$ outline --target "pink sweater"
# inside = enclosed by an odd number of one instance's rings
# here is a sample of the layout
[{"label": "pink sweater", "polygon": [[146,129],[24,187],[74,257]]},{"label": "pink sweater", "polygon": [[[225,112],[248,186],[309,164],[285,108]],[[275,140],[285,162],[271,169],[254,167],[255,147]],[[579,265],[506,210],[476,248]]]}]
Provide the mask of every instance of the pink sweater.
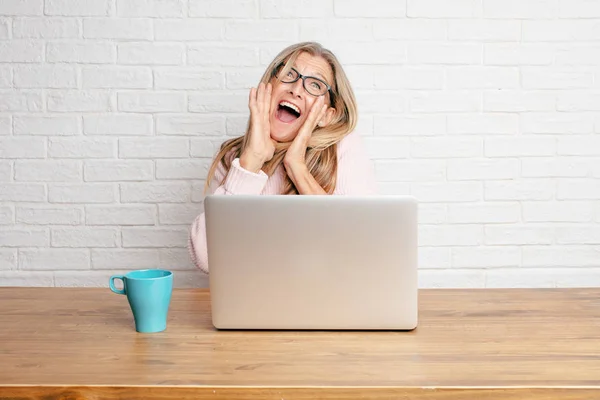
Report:
[{"label": "pink sweater", "polygon": [[[352,133],[341,140],[337,148],[338,156],[337,182],[334,195],[363,195],[376,193],[376,183],[372,164],[368,157],[363,145],[362,138],[356,133]],[[237,157],[233,162],[224,182],[214,190],[213,194],[228,195],[246,194],[255,195],[268,195],[281,194],[286,172],[281,164],[270,178],[263,172],[253,173],[242,168]],[[209,269],[208,263],[205,224],[205,216],[203,212],[196,217],[192,224],[189,239],[189,250],[193,263],[207,274]],[[213,182],[221,182],[226,173],[223,167],[219,166],[216,171]]]}]

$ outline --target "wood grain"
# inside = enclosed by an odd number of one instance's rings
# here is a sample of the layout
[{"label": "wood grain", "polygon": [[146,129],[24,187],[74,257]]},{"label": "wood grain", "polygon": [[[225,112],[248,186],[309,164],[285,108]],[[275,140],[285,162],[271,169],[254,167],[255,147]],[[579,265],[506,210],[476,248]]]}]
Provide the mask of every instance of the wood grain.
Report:
[{"label": "wood grain", "polygon": [[411,332],[243,331],[217,331],[210,325],[210,293],[204,289],[179,289],[174,291],[167,331],[156,334],[135,333],[131,312],[125,298],[100,288],[0,288],[0,399],[160,398],[241,399],[273,398],[300,399],[310,398],[339,399],[367,393],[369,398],[466,399],[585,399],[600,398],[600,289],[421,290],[419,296],[419,327]]}]

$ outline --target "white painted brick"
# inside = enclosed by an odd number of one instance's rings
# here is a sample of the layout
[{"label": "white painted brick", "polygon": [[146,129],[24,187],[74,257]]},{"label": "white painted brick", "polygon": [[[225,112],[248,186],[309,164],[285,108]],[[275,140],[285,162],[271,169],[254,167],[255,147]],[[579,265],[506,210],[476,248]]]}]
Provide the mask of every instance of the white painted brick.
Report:
[{"label": "white painted brick", "polygon": [[342,42],[346,40],[354,42],[373,42],[373,28],[374,30],[373,20],[369,19],[300,19],[300,41],[317,41],[323,38],[328,38],[329,41]]},{"label": "white painted brick", "polygon": [[519,70],[514,67],[467,66],[469,67],[451,67],[447,69],[446,73],[447,85],[447,89],[516,89],[520,87],[519,76]]},{"label": "white painted brick", "polygon": [[[407,0],[407,16],[412,18],[416,17],[431,18],[466,18],[479,17],[481,14],[481,5],[479,0],[455,0],[451,2],[435,0]],[[387,15],[379,15],[383,17]]]},{"label": "white painted brick", "polygon": [[593,217],[593,202],[571,201],[545,202],[522,202],[523,212],[523,221],[528,222],[591,222]]},{"label": "white painted brick", "polygon": [[411,112],[426,112],[430,113],[451,112],[476,112],[481,110],[481,94],[470,91],[445,91],[443,92],[420,92],[414,93],[409,96],[409,104]]},{"label": "white painted brick", "polygon": [[573,135],[558,138],[557,155],[569,155],[592,156],[596,156],[600,155],[600,136],[596,135],[583,135],[581,136]]},{"label": "white painted brick", "polygon": [[515,223],[520,221],[521,209],[519,203],[513,202],[502,203],[498,202],[493,203],[473,204],[448,204],[448,222],[460,224],[481,223]]},{"label": "white painted brick", "polygon": [[117,94],[118,107],[119,111],[128,112],[181,112],[185,111],[185,102],[186,98],[185,93],[167,92],[143,92],[122,92]]},{"label": "white painted brick", "polygon": [[525,113],[521,115],[521,129],[522,133],[553,134],[585,134],[594,132],[594,116],[589,114],[579,113]]},{"label": "white painted brick", "polygon": [[576,44],[574,45],[565,45],[558,48],[556,55],[556,64],[559,65],[579,66],[590,65],[594,66],[600,64],[600,46],[596,45],[582,45]]},{"label": "white painted brick", "polygon": [[[344,70],[348,79],[351,83],[354,90],[371,89],[375,87],[374,81],[375,77],[375,66],[349,65],[344,68]],[[254,85],[249,85],[246,87],[256,86],[256,82],[255,78],[261,74],[262,74],[262,68],[259,74],[257,71],[257,75],[252,76],[253,81]]]},{"label": "white painted brick", "polygon": [[204,19],[174,19],[172,20],[156,20],[154,23],[154,34],[156,40],[179,41],[220,41],[223,37],[226,23],[222,20]]},{"label": "white painted brick", "polygon": [[124,270],[98,271],[76,271],[56,271],[53,273],[54,277],[55,287],[59,288],[64,287],[74,287],[83,288],[87,287],[98,288],[108,288],[110,276],[114,274],[124,274],[128,271]]},{"label": "white painted brick", "polygon": [[451,267],[451,248],[447,247],[419,247],[418,254],[418,263],[419,269],[446,269]]},{"label": "white painted brick", "polygon": [[514,246],[494,246],[490,247],[458,247],[452,249],[452,268],[487,268],[510,267],[518,267],[521,262],[521,251],[520,247]]},{"label": "white painted brick", "polygon": [[488,91],[484,92],[484,111],[501,112],[531,112],[554,111],[556,108],[556,94],[546,91],[511,91]]},{"label": "white painted brick", "polygon": [[359,42],[351,43],[343,42],[335,45],[335,50],[336,56],[343,65],[352,65],[403,64],[407,63],[407,51],[406,46],[402,41],[386,40],[380,40],[375,42]]},{"label": "white painted brick", "polygon": [[225,117],[218,115],[205,115],[175,114],[173,115],[160,115],[156,116],[157,134],[176,135],[186,135],[219,136],[224,135],[226,131],[225,126]]},{"label": "white painted brick", "polygon": [[[12,270],[17,269],[17,249],[0,249],[0,271]],[[0,278],[0,282],[2,282],[3,278]]]},{"label": "white painted brick", "polygon": [[86,216],[85,221],[86,225],[155,225],[156,206],[150,205],[116,205],[114,206],[86,206],[85,211]]},{"label": "white painted brick", "polygon": [[12,168],[12,163],[7,160],[0,160],[0,182],[6,182],[11,181],[13,175]]},{"label": "white painted brick", "polygon": [[254,18],[258,16],[258,11],[257,2],[254,0],[189,0],[189,17],[206,17],[229,18]]},{"label": "white painted brick", "polygon": [[477,44],[466,43],[456,44],[445,44],[429,43],[409,44],[408,49],[408,64],[461,64],[465,65],[474,64],[480,64],[483,57],[483,44]]},{"label": "white painted brick", "polygon": [[441,271],[437,270],[423,270],[419,271],[418,276],[419,288],[443,289],[444,288],[480,288],[485,286],[486,271],[473,269],[469,270],[463,270],[453,269],[451,270],[445,270]]},{"label": "white painted brick", "polygon": [[[231,137],[238,137],[244,135],[247,129],[247,125],[249,120],[249,115],[237,116],[228,116],[226,123],[226,133],[228,137],[227,139],[231,139]],[[216,132],[214,134],[222,134]]]},{"label": "white painted brick", "polygon": [[81,209],[76,208],[38,207],[17,207],[16,212],[16,222],[21,224],[38,225],[78,225],[81,223],[83,214]]},{"label": "white painted brick", "polygon": [[512,136],[510,137],[490,137],[485,139],[485,157],[507,157],[530,156],[548,156],[556,153],[556,138],[545,136],[534,137]]},{"label": "white painted brick", "polygon": [[563,18],[600,18],[600,4],[593,0],[559,0],[559,15]]},{"label": "white painted brick", "polygon": [[112,203],[117,199],[114,185],[110,184],[53,184],[48,187],[49,193],[49,203],[62,203],[66,204],[79,203],[90,204],[97,203]]},{"label": "white painted brick", "polygon": [[600,196],[600,179],[570,178],[571,179],[563,178],[558,180],[557,197],[558,200],[597,200]]},{"label": "white painted brick", "polygon": [[109,114],[105,115],[83,116],[84,131],[86,135],[110,135],[127,136],[132,135],[136,136],[153,135],[153,123],[152,116],[148,115],[114,114]]},{"label": "white painted brick", "polygon": [[189,271],[179,271],[173,275],[173,283],[174,287],[179,288],[209,288],[209,283],[208,276],[204,273],[196,268],[195,270]]},{"label": "white painted brick", "polygon": [[11,28],[10,26],[10,22],[8,19],[4,19],[0,18],[0,39],[9,39],[10,37]]},{"label": "white painted brick", "polygon": [[71,247],[76,248],[99,247],[117,247],[117,243],[119,242],[119,230],[110,228],[86,227],[79,227],[77,228],[53,228],[51,231],[51,243],[52,247]]},{"label": "white painted brick", "polygon": [[190,153],[189,144],[189,139],[185,138],[158,138],[123,138],[119,139],[119,158],[127,159],[128,158],[148,158],[152,159],[161,158],[188,158]]},{"label": "white painted brick", "polygon": [[174,275],[181,275],[185,274],[186,278],[181,278],[177,280],[180,282],[187,278],[187,274],[192,273],[200,272],[196,266],[192,262],[187,248],[167,248],[159,250],[160,264],[163,267],[175,271]]},{"label": "white painted brick", "polygon": [[126,228],[122,230],[123,242],[123,247],[126,248],[136,247],[141,248],[147,247],[154,248],[187,247],[189,230],[185,228]]},{"label": "white painted brick", "polygon": [[373,126],[374,128],[374,117],[371,115],[367,115],[359,111],[358,121],[354,131],[358,132],[361,136],[366,137],[374,134]]},{"label": "white painted brick", "polygon": [[[307,0],[297,3],[284,0],[259,0],[259,8],[261,18],[288,18],[292,19],[303,18],[313,18],[317,16],[320,18],[329,18],[333,16],[333,2],[330,0]],[[339,11],[338,4],[336,4],[336,12]],[[350,0],[343,3],[345,4],[352,3]],[[361,17],[368,16],[363,14]],[[338,12],[337,15],[343,15]],[[351,16],[353,15],[344,15]]]},{"label": "white painted brick", "polygon": [[14,70],[14,85],[18,88],[77,88],[77,75],[75,67],[57,65],[43,66],[30,66],[17,66]]},{"label": "white painted brick", "polygon": [[0,63],[4,62],[9,63],[39,63],[43,61],[44,51],[44,43],[39,41],[26,40],[20,39],[14,39],[7,41],[0,41]]},{"label": "white painted brick", "polygon": [[410,183],[406,182],[386,182],[378,181],[377,184],[377,188],[379,192],[383,195],[410,195],[411,192]]},{"label": "white painted brick", "polygon": [[581,159],[574,157],[560,157],[558,158],[525,158],[521,160],[521,175],[524,177],[536,178],[537,177],[587,177],[590,171],[593,162],[585,159]]},{"label": "white painted brick", "polygon": [[539,19],[556,17],[558,12],[557,0],[483,0],[484,18],[527,19]]},{"label": "white painted brick", "polygon": [[0,201],[13,202],[45,202],[47,198],[44,185],[38,184],[8,183],[0,184]]},{"label": "white painted brick", "polygon": [[421,224],[419,227],[419,244],[423,246],[471,246],[483,244],[483,227],[479,225],[431,225]]},{"label": "white painted brick", "polygon": [[54,136],[63,136],[77,135],[81,133],[81,126],[80,119],[75,116],[61,116],[46,115],[42,116],[14,116],[14,135],[31,135]]},{"label": "white painted brick", "polygon": [[128,269],[126,270],[142,269],[161,268],[159,257],[158,249],[91,249],[91,261],[93,269]]},{"label": "white painted brick", "polygon": [[184,159],[180,160],[156,160],[156,179],[169,179],[176,180],[183,179],[187,180],[192,179],[202,179],[206,176],[211,160],[209,159]]},{"label": "white painted brick", "polygon": [[4,228],[0,229],[0,241],[3,247],[47,247],[49,244],[49,233],[47,229],[24,228],[19,228],[11,227],[9,228]]},{"label": "white painted brick", "polygon": [[13,69],[7,66],[0,66],[0,88],[9,88],[13,86]]},{"label": "white painted brick", "polygon": [[110,64],[116,62],[116,51],[114,43],[106,42],[80,41],[62,41],[60,42],[48,42],[46,50],[46,61],[55,63],[59,62],[89,64]]},{"label": "white painted brick", "polygon": [[54,16],[54,15],[63,16],[108,16],[110,13],[110,0],[45,0],[45,15]]},{"label": "white painted brick", "polygon": [[73,39],[79,37],[79,25],[77,20],[70,18],[51,18],[46,17],[42,18],[15,18],[13,21],[13,37],[18,38],[49,39]]},{"label": "white painted brick", "polygon": [[151,19],[133,18],[120,18],[116,19],[102,18],[87,18],[83,20],[83,37],[87,39],[104,39],[127,40],[153,40],[153,28]]},{"label": "white painted brick", "polygon": [[44,270],[48,271],[59,270],[88,270],[90,267],[90,255],[88,249],[21,249],[19,252],[19,268],[22,270]]},{"label": "white painted brick", "polygon": [[[400,18],[405,17],[407,12],[405,2],[401,1],[396,1],[374,0],[368,3],[358,0],[333,0],[334,4],[334,12],[337,17],[382,17],[391,18],[391,17]],[[327,6],[324,10],[328,10]],[[318,8],[316,11],[318,16]]]},{"label": "white painted brick", "polygon": [[296,20],[287,20],[283,21],[273,20],[238,20],[234,21],[227,21],[225,24],[225,39],[234,42],[289,42],[297,40],[300,29]]},{"label": "white painted brick", "polygon": [[374,131],[376,135],[402,135],[419,136],[442,135],[446,133],[446,117],[439,115],[415,116],[417,115],[403,116],[395,116],[377,115],[374,119]]},{"label": "white painted brick", "polygon": [[600,266],[600,246],[595,245],[576,245],[570,246],[565,245],[561,246],[531,246],[523,247],[523,266],[528,267],[541,267],[545,268],[558,267],[596,267]]},{"label": "white painted brick", "polygon": [[84,166],[84,180],[87,182],[95,182],[134,181],[152,180],[154,175],[154,166],[152,161],[148,160],[110,160],[102,161],[99,160],[95,161],[85,161]]},{"label": "white painted brick", "polygon": [[415,138],[411,139],[410,153],[412,157],[419,158],[453,158],[478,157],[483,155],[483,138],[454,138],[432,137],[426,138]]},{"label": "white painted brick", "polygon": [[486,286],[500,288],[552,288],[557,287],[561,288],[576,287],[598,287],[600,284],[600,268],[580,268],[571,267],[567,268],[532,268],[534,269],[520,268],[517,270],[493,270],[487,271],[487,277]]},{"label": "white painted brick", "polygon": [[[224,88],[224,73],[216,71],[199,71],[195,68],[173,68],[158,68],[154,70],[154,85],[155,89],[195,90],[207,90],[220,89]],[[236,88],[228,87],[232,89]]]},{"label": "white painted brick", "polygon": [[519,116],[514,114],[487,113],[485,114],[456,114],[448,115],[447,120],[447,128],[449,134],[500,134],[513,135],[519,132]]},{"label": "white painted brick", "polygon": [[367,154],[372,160],[383,159],[393,159],[408,158],[410,153],[410,140],[407,138],[389,137],[366,137],[363,141]]},{"label": "white painted brick", "polygon": [[554,46],[546,44],[506,43],[489,43],[484,45],[484,64],[489,65],[511,65],[518,66],[527,65],[536,66],[553,64],[555,57],[556,50]]},{"label": "white painted brick", "polygon": [[574,69],[568,68],[546,67],[521,67],[522,88],[527,89],[582,89],[591,87],[593,84],[594,75],[592,71]]},{"label": "white painted brick", "polygon": [[193,93],[188,96],[189,110],[190,112],[211,113],[235,113],[246,112],[248,109],[248,93],[220,94]]},{"label": "white painted brick", "polygon": [[520,21],[514,20],[493,20],[474,19],[470,20],[448,20],[448,36],[449,40],[466,41],[491,41],[516,42],[520,41],[521,27]]},{"label": "white painted brick", "polygon": [[440,224],[448,222],[447,219],[447,208],[446,204],[440,203],[441,204],[430,203],[428,204],[420,204],[418,212],[419,212],[418,218],[420,223],[427,224]]},{"label": "white painted brick", "polygon": [[533,179],[523,179],[515,181],[492,181],[484,182],[485,200],[500,200],[504,201],[511,200],[518,200],[522,201],[529,200],[549,200],[553,198],[556,192],[556,187],[555,182],[551,179]]},{"label": "white painted brick", "polygon": [[553,243],[554,237],[554,227],[550,225],[544,225],[528,223],[523,225],[517,224],[493,225],[489,225],[484,227],[485,239],[485,245],[540,245]]},{"label": "white painted brick", "polygon": [[93,139],[55,138],[49,138],[48,149],[48,156],[52,158],[74,158],[78,159],[109,158],[116,158],[117,150],[117,144],[116,139],[97,138]]},{"label": "white painted brick", "polygon": [[391,114],[402,113],[406,110],[406,99],[404,95],[390,91],[389,92],[361,91],[355,93],[357,103],[361,105],[362,112],[371,113],[393,113]]},{"label": "white painted brick", "polygon": [[[559,94],[557,97],[557,110],[560,111],[572,112],[585,111],[600,111],[600,92],[580,91],[582,92],[574,91],[570,91],[563,94]],[[594,125],[593,115],[580,114],[574,116],[580,118],[585,117],[592,120],[592,125]]]},{"label": "white painted brick", "polygon": [[[202,201],[204,200],[205,194],[204,189],[205,181],[201,180],[202,181],[197,181],[192,183],[192,190],[191,199],[193,203],[201,203],[197,206],[199,206],[199,212],[203,212],[203,206]],[[599,216],[600,214],[600,209],[599,211]]]},{"label": "white painted brick", "polygon": [[378,181],[391,181],[412,182],[435,181],[441,181],[445,180],[446,172],[446,161],[442,160],[408,160],[404,161],[375,161],[375,172]]},{"label": "white painted brick", "polygon": [[159,207],[159,223],[162,225],[190,225],[193,221],[201,212],[197,204],[161,204]]},{"label": "white painted brick", "polygon": [[522,27],[522,41],[527,42],[574,42],[595,41],[600,40],[600,28],[596,20],[591,19],[589,20],[582,19],[578,20],[551,20],[545,21],[541,20],[531,21],[524,21]]},{"label": "white painted brick", "polygon": [[159,18],[172,17],[183,17],[184,13],[184,4],[183,0],[116,0],[117,10],[117,17],[155,17]]},{"label": "white painted brick", "polygon": [[187,182],[169,182],[167,183],[136,183],[120,184],[120,199],[122,203],[185,203],[190,201],[190,184]]},{"label": "white painted brick", "polygon": [[[257,87],[264,72],[264,70],[261,66],[261,68],[245,68],[242,70],[238,70],[234,72],[227,72],[226,77],[226,85],[227,89],[243,89],[248,90],[252,87]],[[212,79],[213,84],[220,83],[222,79],[221,77],[216,77]],[[355,88],[357,87],[353,86]]]},{"label": "white painted brick", "polygon": [[[0,206],[0,225],[10,225],[14,224],[15,217],[15,213],[13,208],[12,207],[4,206]],[[1,258],[1,254],[0,252],[0,256]]]},{"label": "white painted brick", "polygon": [[440,68],[416,68],[412,67],[408,68],[388,67],[375,67],[374,72],[374,87],[378,89],[388,90],[393,89],[444,89],[444,71]]},{"label": "white painted brick", "polygon": [[179,65],[183,64],[185,49],[184,45],[180,43],[176,44],[152,43],[124,43],[118,45],[118,63],[132,65]]},{"label": "white painted brick", "polygon": [[411,184],[411,194],[416,197],[419,202],[466,202],[479,201],[483,200],[483,188],[481,182],[452,182],[448,183],[436,182],[432,182],[422,183],[419,182]]},{"label": "white painted brick", "polygon": [[7,271],[3,272],[0,272],[0,286],[9,287],[54,287],[54,278],[52,272],[41,272],[19,271]]},{"label": "white painted brick", "polygon": [[0,4],[0,15],[18,16],[23,15],[43,15],[44,11],[44,0],[3,0]]},{"label": "white painted brick", "polygon": [[448,181],[457,180],[489,180],[516,179],[519,173],[519,161],[515,159],[453,159],[448,161],[447,175]]},{"label": "white painted brick", "polygon": [[0,159],[40,158],[46,158],[46,140],[41,138],[21,137],[0,137]]},{"label": "white painted brick", "polygon": [[82,165],[81,161],[69,160],[33,160],[29,161],[17,160],[14,165],[15,175],[15,181],[36,182],[70,182],[82,180]]},{"label": "white painted brick", "polygon": [[0,116],[0,135],[10,135],[12,132],[12,121],[10,116]]},{"label": "white painted brick", "polygon": [[373,24],[373,35],[376,40],[385,39],[403,40],[436,41],[443,41],[447,38],[446,29],[446,21],[440,20],[409,18],[411,19],[381,19]]},{"label": "white painted brick", "polygon": [[192,65],[223,66],[255,66],[259,64],[259,54],[256,48],[252,46],[211,45],[204,44],[200,45],[189,45],[187,49],[187,64]]},{"label": "white painted brick", "polygon": [[107,91],[93,90],[80,91],[82,90],[70,90],[60,91],[57,90],[47,93],[47,110],[54,112],[104,112],[110,110],[110,93]]}]

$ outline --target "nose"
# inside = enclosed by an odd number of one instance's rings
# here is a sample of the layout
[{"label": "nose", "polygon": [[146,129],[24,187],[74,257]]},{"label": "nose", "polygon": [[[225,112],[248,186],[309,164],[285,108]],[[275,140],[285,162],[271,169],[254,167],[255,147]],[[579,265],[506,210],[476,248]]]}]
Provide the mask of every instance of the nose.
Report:
[{"label": "nose", "polygon": [[289,92],[295,97],[297,97],[302,98],[304,91],[303,83],[302,79],[298,79],[297,81],[291,84],[290,83],[290,87]]}]

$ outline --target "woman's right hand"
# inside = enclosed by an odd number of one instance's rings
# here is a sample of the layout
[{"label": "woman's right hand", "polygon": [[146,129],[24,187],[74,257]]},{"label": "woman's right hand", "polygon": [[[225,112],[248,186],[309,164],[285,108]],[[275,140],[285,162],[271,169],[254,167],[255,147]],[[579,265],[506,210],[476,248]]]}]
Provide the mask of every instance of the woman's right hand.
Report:
[{"label": "woman's right hand", "polygon": [[251,88],[249,99],[250,117],[250,129],[248,133],[247,144],[240,157],[240,166],[249,171],[256,173],[260,171],[265,163],[272,159],[275,149],[275,144],[270,135],[270,111],[272,87],[271,83],[265,84],[261,82],[258,88]]}]

